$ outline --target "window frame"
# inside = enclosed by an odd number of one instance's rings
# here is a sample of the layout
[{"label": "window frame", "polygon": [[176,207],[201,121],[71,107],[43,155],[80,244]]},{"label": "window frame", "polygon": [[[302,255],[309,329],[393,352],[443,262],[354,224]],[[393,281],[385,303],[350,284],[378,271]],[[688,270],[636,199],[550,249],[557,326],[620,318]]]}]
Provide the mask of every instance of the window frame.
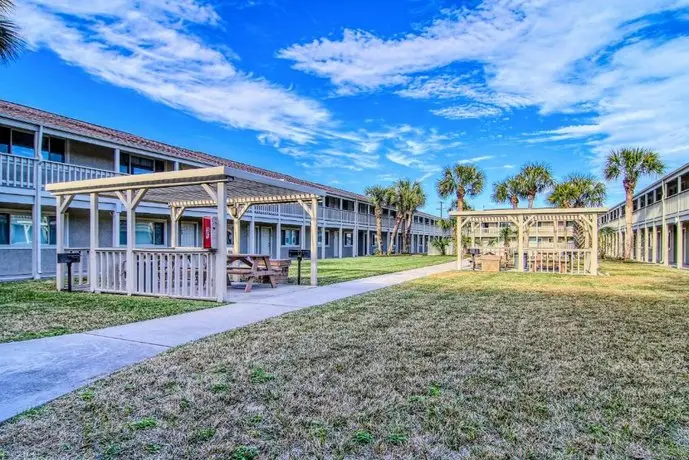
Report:
[{"label": "window frame", "polygon": [[[152,233],[152,237],[153,243],[134,243],[134,248],[151,248],[168,247],[167,222],[162,219],[147,219],[137,218],[135,223],[136,225],[143,224],[153,224]],[[127,245],[126,219],[120,219],[119,240],[119,244],[123,247]],[[155,244],[156,236],[156,227],[157,225],[162,227],[162,244]],[[135,229],[135,239],[136,237],[136,227]]]},{"label": "window frame", "polygon": [[[300,237],[300,229],[292,228],[281,228],[281,234],[280,238],[282,246],[289,247],[299,247],[301,242]],[[288,237],[287,239],[288,234],[292,234],[288,243]]]},{"label": "window frame", "polygon": [[[0,216],[7,216],[6,222],[1,222],[0,225],[6,225],[7,242],[0,241],[0,248],[5,249],[31,249],[33,246],[33,216],[29,210],[28,213],[20,213],[13,210],[0,210]],[[41,215],[40,230],[41,234],[40,243],[41,248],[52,248],[56,247],[57,228],[56,227],[56,216],[53,214],[45,213]],[[13,243],[14,230],[14,226],[12,222],[12,217],[23,216],[28,218],[31,224],[30,231],[30,242]],[[43,238],[45,227],[47,229],[46,238]]]}]

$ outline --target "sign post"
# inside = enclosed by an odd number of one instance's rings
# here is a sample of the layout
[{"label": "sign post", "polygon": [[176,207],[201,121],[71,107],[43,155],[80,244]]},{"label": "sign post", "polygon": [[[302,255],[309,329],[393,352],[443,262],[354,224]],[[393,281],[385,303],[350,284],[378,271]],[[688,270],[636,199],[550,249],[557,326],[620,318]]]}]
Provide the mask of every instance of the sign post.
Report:
[{"label": "sign post", "polygon": [[298,265],[297,284],[300,285],[301,279],[301,268],[302,258],[311,258],[311,251],[307,249],[289,249],[288,254],[289,258],[296,258]]},{"label": "sign post", "polygon": [[[67,274],[68,278],[67,291],[72,293],[72,263],[81,263],[80,257],[80,253],[76,252],[69,252],[65,253],[57,253],[57,262],[61,264],[67,264]],[[90,283],[94,282],[94,280],[89,280]]]}]

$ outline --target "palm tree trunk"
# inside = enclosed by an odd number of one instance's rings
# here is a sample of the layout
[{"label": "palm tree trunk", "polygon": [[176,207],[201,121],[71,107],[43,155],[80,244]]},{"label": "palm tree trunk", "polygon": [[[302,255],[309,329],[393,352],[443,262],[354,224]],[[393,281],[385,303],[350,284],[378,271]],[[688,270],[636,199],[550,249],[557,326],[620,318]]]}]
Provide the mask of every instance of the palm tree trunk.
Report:
[{"label": "palm tree trunk", "polygon": [[407,250],[411,253],[412,237],[411,239],[412,231],[413,214],[409,213],[407,217],[406,241]]},{"label": "palm tree trunk", "polygon": [[528,198],[528,208],[531,209],[533,208],[533,205],[535,200],[535,196],[529,195]]},{"label": "palm tree trunk", "polygon": [[401,231],[402,241],[402,254],[406,254],[408,250],[408,246],[406,236],[406,231],[408,222],[404,216],[402,219],[402,227]]},{"label": "palm tree trunk", "polygon": [[626,199],[625,206],[625,217],[626,229],[624,247],[624,259],[629,261],[632,257],[632,245],[633,239],[632,230],[633,208],[633,189],[629,187],[625,186]]},{"label": "palm tree trunk", "polygon": [[396,238],[399,228],[401,222],[401,218],[398,212],[398,214],[395,219],[395,224],[389,239],[389,242],[387,250],[387,255],[391,255],[392,253],[393,243],[396,239]]},{"label": "palm tree trunk", "polygon": [[458,212],[462,212],[463,210],[463,195],[459,193],[457,193],[457,210]]},{"label": "palm tree trunk", "polygon": [[376,226],[376,235],[377,255],[383,255],[382,246],[382,210],[378,208],[373,212],[375,212]]},{"label": "palm tree trunk", "polygon": [[517,197],[515,196],[514,196],[510,199],[512,206],[513,209],[517,209],[518,207],[519,201]]}]

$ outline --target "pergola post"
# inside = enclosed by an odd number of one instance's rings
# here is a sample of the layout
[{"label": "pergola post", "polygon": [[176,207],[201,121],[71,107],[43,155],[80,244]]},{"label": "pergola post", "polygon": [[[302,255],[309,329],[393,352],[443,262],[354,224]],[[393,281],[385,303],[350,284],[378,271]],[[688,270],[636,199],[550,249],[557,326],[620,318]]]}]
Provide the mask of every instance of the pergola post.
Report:
[{"label": "pergola post", "polygon": [[171,230],[170,247],[178,247],[180,243],[180,226],[179,222],[185,208],[181,207],[172,206],[170,207],[171,217]]},{"label": "pergola post", "polygon": [[524,268],[523,264],[524,244],[523,231],[524,223],[524,219],[522,215],[517,216],[518,240],[517,259],[516,264],[516,268],[518,272],[523,272]]},{"label": "pergola post", "polygon": [[134,258],[135,236],[135,209],[132,205],[134,194],[133,190],[130,189],[126,191],[126,197],[127,203],[125,203],[126,209],[126,232],[127,236],[126,243],[126,291],[128,295],[134,294],[135,288],[135,262]]},{"label": "pergola post", "polygon": [[593,215],[591,219],[591,258],[590,271],[593,276],[598,274],[599,239],[598,230],[598,219],[596,215]]},{"label": "pergola post", "polygon": [[317,285],[317,248],[318,250],[317,242],[318,220],[318,202],[316,198],[311,198],[311,228],[310,251],[311,260],[310,261],[310,283],[313,287]]},{"label": "pergola post", "polygon": [[98,199],[98,193],[90,193],[89,201],[90,205],[89,222],[89,250],[88,273],[89,286],[91,292],[96,292],[97,280],[97,259],[96,250],[99,246],[98,242],[99,236],[99,222]]},{"label": "pergola post", "polygon": [[464,223],[462,217],[458,215],[456,219],[456,228],[457,262],[457,270],[462,270],[463,245],[462,242],[462,227]]},{"label": "pergola post", "polygon": [[[241,254],[240,242],[241,222],[241,216],[233,216],[233,254]],[[225,235],[225,242],[227,237]]]},{"label": "pergola post", "polygon": [[[73,195],[68,196],[58,195],[56,197],[56,253],[64,252],[65,234],[65,212],[73,198]],[[56,289],[60,292],[64,287],[64,266],[61,264],[56,264]]]},{"label": "pergola post", "polygon": [[[217,227],[217,248],[215,262],[215,280],[216,300],[224,303],[227,290],[227,194],[227,186],[226,182],[217,182],[216,206],[217,218],[218,222]],[[235,234],[234,239],[236,247],[238,238]],[[234,222],[238,222],[237,218]]]}]

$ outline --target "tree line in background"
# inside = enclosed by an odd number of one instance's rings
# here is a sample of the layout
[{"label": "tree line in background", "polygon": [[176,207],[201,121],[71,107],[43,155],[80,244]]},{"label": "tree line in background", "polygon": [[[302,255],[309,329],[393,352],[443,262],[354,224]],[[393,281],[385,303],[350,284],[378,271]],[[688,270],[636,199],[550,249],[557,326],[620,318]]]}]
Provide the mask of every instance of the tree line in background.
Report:
[{"label": "tree line in background", "polygon": [[[498,204],[507,204],[516,210],[522,201],[526,201],[528,208],[533,208],[536,198],[541,194],[548,192],[547,201],[555,207],[564,208],[597,207],[604,204],[606,197],[606,186],[592,174],[572,173],[559,182],[555,180],[550,166],[540,161],[524,164],[518,173],[493,184],[491,199]],[[395,223],[388,242],[386,254],[392,253],[398,232],[404,234],[402,252],[407,254],[411,245],[411,233],[414,213],[426,204],[426,196],[419,182],[402,179],[387,187],[377,186],[366,187],[365,193],[373,205],[376,222],[376,254],[383,255],[382,238],[383,207],[393,207],[396,212]],[[635,189],[640,179],[645,176],[663,174],[665,167],[658,153],[646,148],[627,147],[611,151],[607,157],[603,174],[606,182],[621,179],[625,193],[625,219],[626,229],[624,247],[624,259],[631,259],[633,199]],[[482,194],[485,184],[485,173],[475,165],[456,164],[444,168],[436,185],[438,194],[444,199],[452,198],[451,208],[460,212],[472,209],[467,199]],[[438,221],[441,228],[454,236],[454,219],[449,218]],[[506,246],[513,235],[512,228],[501,229],[501,238]],[[445,239],[438,239],[432,243],[444,254],[449,242]],[[575,227],[575,243],[577,230]]]}]

